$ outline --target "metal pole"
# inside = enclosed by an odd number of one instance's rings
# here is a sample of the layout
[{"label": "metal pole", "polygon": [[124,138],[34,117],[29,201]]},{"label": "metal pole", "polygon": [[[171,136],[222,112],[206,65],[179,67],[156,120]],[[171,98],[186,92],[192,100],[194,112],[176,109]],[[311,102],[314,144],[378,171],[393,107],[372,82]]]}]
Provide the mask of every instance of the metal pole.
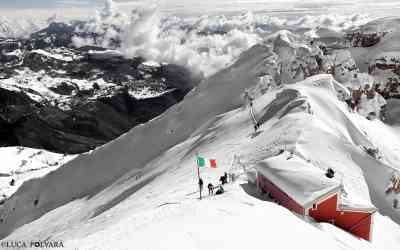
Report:
[{"label": "metal pole", "polygon": [[199,166],[197,166],[198,178],[199,184],[198,182],[199,188],[199,195],[200,201],[202,198],[202,192],[200,182],[200,178],[201,180],[200,175],[200,171]]},{"label": "metal pole", "polygon": [[200,170],[198,162],[198,155],[196,152],[196,157],[197,173],[198,177],[199,193],[199,197],[201,201],[202,198],[202,192],[200,182],[201,177],[200,176]]}]

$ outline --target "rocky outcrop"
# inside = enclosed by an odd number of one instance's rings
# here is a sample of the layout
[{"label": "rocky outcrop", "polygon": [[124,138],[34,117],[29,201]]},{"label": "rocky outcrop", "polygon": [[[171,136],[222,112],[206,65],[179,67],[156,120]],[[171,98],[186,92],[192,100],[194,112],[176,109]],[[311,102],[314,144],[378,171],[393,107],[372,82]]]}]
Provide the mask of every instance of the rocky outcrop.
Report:
[{"label": "rocky outcrop", "polygon": [[352,33],[347,34],[347,38],[350,42],[353,47],[371,47],[379,43],[381,40],[386,34],[387,33],[377,33],[379,32],[373,33],[367,33],[359,32],[360,31]]},{"label": "rocky outcrop", "polygon": [[167,86],[168,92],[155,97],[139,99],[131,95],[128,87],[118,86],[107,90],[112,92],[110,94],[96,97],[97,90],[93,87],[79,92],[75,86],[64,82],[50,90],[56,93],[69,97],[69,106],[67,110],[61,108],[57,102],[51,102],[47,100],[39,102],[33,100],[28,96],[26,91],[11,91],[0,87],[0,98],[1,102],[0,117],[0,146],[12,146],[19,145],[34,148],[43,148],[54,152],[67,153],[79,153],[87,151],[114,139],[140,123],[144,123],[162,113],[168,108],[180,101],[191,88],[191,84],[183,82],[190,79],[183,78],[173,82],[182,85],[179,89],[174,83],[173,89]]},{"label": "rocky outcrop", "polygon": [[117,51],[94,46],[75,48],[71,45],[71,39],[76,33],[78,23],[72,24],[53,23],[47,28],[31,35],[30,39],[4,39],[0,41],[0,146],[24,146],[34,148],[42,148],[53,152],[73,154],[85,152],[112,140],[139,124],[147,122],[162,113],[171,106],[179,102],[198,82],[187,69],[177,65],[146,63],[142,58],[126,58]]}]

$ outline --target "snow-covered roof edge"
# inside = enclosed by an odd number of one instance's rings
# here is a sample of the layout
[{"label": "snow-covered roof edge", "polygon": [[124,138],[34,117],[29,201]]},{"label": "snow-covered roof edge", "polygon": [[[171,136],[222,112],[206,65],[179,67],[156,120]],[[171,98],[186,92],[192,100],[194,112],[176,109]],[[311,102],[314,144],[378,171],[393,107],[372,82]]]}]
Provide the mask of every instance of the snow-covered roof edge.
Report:
[{"label": "snow-covered roof edge", "polygon": [[[296,156],[289,156],[288,152],[287,152],[271,157],[260,162],[254,166],[255,169],[271,181],[282,191],[288,195],[300,205],[307,208],[321,199],[330,195],[336,192],[339,193],[342,187],[341,182],[337,182],[333,179],[329,179],[325,176],[323,171],[313,167],[302,159]],[[307,188],[307,186],[312,186],[312,189]]]},{"label": "snow-covered roof edge", "polygon": [[329,190],[328,190],[324,193],[318,196],[304,204],[303,203],[303,207],[307,210],[313,207],[313,204],[319,203],[323,200],[331,197],[332,195],[337,194],[338,196],[338,203],[339,201],[340,192],[342,188],[342,186],[340,185],[338,186],[334,186]]},{"label": "snow-covered roof edge", "polygon": [[339,203],[339,207],[340,211],[342,211],[365,212],[372,213],[377,211],[379,210],[375,207],[371,205],[372,206],[357,204],[344,204],[340,202]]}]

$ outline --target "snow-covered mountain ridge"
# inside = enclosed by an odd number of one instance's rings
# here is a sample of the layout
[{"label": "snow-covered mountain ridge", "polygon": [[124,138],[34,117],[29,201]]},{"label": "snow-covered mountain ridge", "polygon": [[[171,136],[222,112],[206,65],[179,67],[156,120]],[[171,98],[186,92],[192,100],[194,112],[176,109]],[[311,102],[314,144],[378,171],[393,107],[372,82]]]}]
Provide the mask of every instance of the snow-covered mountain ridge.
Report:
[{"label": "snow-covered mountain ridge", "polygon": [[[366,61],[362,61],[356,52],[364,50],[364,46],[374,44],[378,47],[393,29],[391,25],[380,25],[381,29],[370,42],[369,38],[374,29],[362,28],[388,22],[382,19],[368,23],[370,19],[361,15],[347,16],[308,16],[298,19],[271,18],[259,14],[247,13],[233,16],[187,17],[162,16],[154,9],[135,10],[130,16],[120,12],[109,0],[106,6],[94,17],[86,21],[50,22],[48,27],[32,33],[28,38],[5,38],[0,40],[0,83],[6,97],[13,96],[25,104],[16,106],[14,100],[4,103],[5,123],[1,145],[41,148],[62,153],[81,153],[107,142],[136,125],[155,117],[177,102],[198,82],[197,77],[209,76],[233,63],[243,51],[258,43],[267,43],[274,47],[274,53],[268,60],[271,67],[264,72],[264,81],[277,85],[296,82],[316,74],[332,73],[338,81],[353,88],[364,87],[368,83],[381,83],[382,90],[396,75],[395,65],[388,65],[383,73],[372,71],[367,75],[368,69],[381,68],[381,62],[374,67],[376,59],[372,57]],[[364,98],[361,112],[364,116],[379,117],[383,101],[371,101]],[[390,124],[396,123],[394,109],[389,105],[387,117]],[[155,60],[156,64],[140,65],[143,60]],[[47,119],[52,124],[43,124],[44,117],[48,117],[50,110],[52,119]],[[36,136],[29,135],[28,130],[35,131]],[[38,130],[37,126],[46,126],[45,130]],[[106,119],[98,114],[106,114]]]},{"label": "snow-covered mountain ridge", "polygon": [[[400,148],[400,140],[390,127],[377,120],[370,121],[351,111],[344,101],[347,89],[328,75],[317,75],[296,83],[274,87],[267,92],[263,91],[259,77],[269,67],[266,63],[273,53],[271,47],[258,45],[243,54],[235,64],[204,81],[187,95],[182,102],[168,109],[165,113],[143,125],[138,126],[119,138],[89,153],[81,155],[48,175],[25,183],[1,208],[2,224],[0,228],[1,235],[8,240],[22,239],[62,239],[69,250],[78,247],[93,249],[129,249],[133,247],[141,249],[174,249],[181,247],[188,249],[240,249],[245,246],[259,247],[267,243],[274,248],[288,249],[294,246],[310,249],[320,249],[322,243],[326,249],[397,249],[399,244],[400,228],[394,221],[399,222],[399,213],[392,205],[395,194],[386,195],[385,191],[399,163],[396,153]],[[324,170],[330,167],[336,170],[338,181],[342,181],[349,200],[353,202],[372,202],[380,211],[375,217],[372,243],[362,241],[328,224],[303,221],[283,208],[270,202],[258,199],[243,170],[243,165],[249,171],[255,163],[274,155],[282,149],[308,161],[314,167]],[[195,153],[218,159],[219,166],[218,170],[204,169],[201,174],[206,183],[215,182],[224,171],[234,172],[240,177],[238,181],[228,185],[226,194],[198,201],[196,191]],[[253,122],[244,98],[246,90],[256,97],[254,104],[255,115],[260,125],[260,130],[254,134]],[[367,148],[380,148],[379,158],[372,157]],[[391,143],[384,143],[380,135],[390,135]],[[239,162],[232,161],[235,155]],[[293,235],[288,241],[287,234]]]}]

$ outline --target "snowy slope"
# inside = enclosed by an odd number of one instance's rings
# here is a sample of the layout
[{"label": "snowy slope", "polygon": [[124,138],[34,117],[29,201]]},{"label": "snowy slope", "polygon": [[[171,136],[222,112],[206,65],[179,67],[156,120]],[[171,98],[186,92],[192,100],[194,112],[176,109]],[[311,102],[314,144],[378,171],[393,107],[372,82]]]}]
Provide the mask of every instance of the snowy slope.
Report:
[{"label": "snowy slope", "polygon": [[[0,167],[0,199],[1,201],[10,196],[21,186],[24,181],[43,176],[56,169],[76,157],[72,155],[65,155],[53,153],[43,150],[34,149],[22,147],[0,147],[0,157],[2,160]],[[14,185],[10,185],[11,180],[14,180]]]},{"label": "snowy slope", "polygon": [[[243,97],[245,90],[257,89],[257,75],[264,70],[264,60],[272,54],[268,47],[256,46],[243,54],[233,66],[214,75],[186,96],[183,102],[170,108],[167,112],[147,123],[137,127],[114,141],[96,150],[78,157],[57,170],[41,178],[27,182],[2,206],[0,216],[4,220],[0,228],[0,236],[9,239],[45,239],[64,240],[67,249],[240,249],[267,246],[276,249],[321,249],[322,245],[324,249],[397,249],[400,242],[400,228],[394,221],[400,222],[400,214],[391,207],[393,197],[386,196],[384,191],[399,161],[383,147],[380,161],[371,157],[362,149],[379,147],[374,137],[367,135],[372,131],[385,132],[390,128],[381,123],[377,125],[350,111],[338,97],[343,87],[328,75],[318,75],[299,83],[276,88],[257,98],[254,103],[254,113],[261,125],[260,132],[254,133],[252,119]],[[243,168],[250,170],[255,164],[276,154],[282,148],[308,161],[310,165],[324,170],[332,166],[337,172],[336,178],[344,184],[348,202],[360,203],[371,202],[381,211],[375,218],[372,244],[362,241],[330,225],[304,221],[285,209],[258,196],[248,182]],[[227,191],[224,195],[212,197],[199,201],[196,192],[195,152],[210,158],[216,158],[220,167],[216,170],[204,168],[201,173],[205,182],[217,183],[218,177],[226,170],[241,176],[238,181],[226,187]],[[400,140],[392,137],[390,152],[399,150]]]}]

